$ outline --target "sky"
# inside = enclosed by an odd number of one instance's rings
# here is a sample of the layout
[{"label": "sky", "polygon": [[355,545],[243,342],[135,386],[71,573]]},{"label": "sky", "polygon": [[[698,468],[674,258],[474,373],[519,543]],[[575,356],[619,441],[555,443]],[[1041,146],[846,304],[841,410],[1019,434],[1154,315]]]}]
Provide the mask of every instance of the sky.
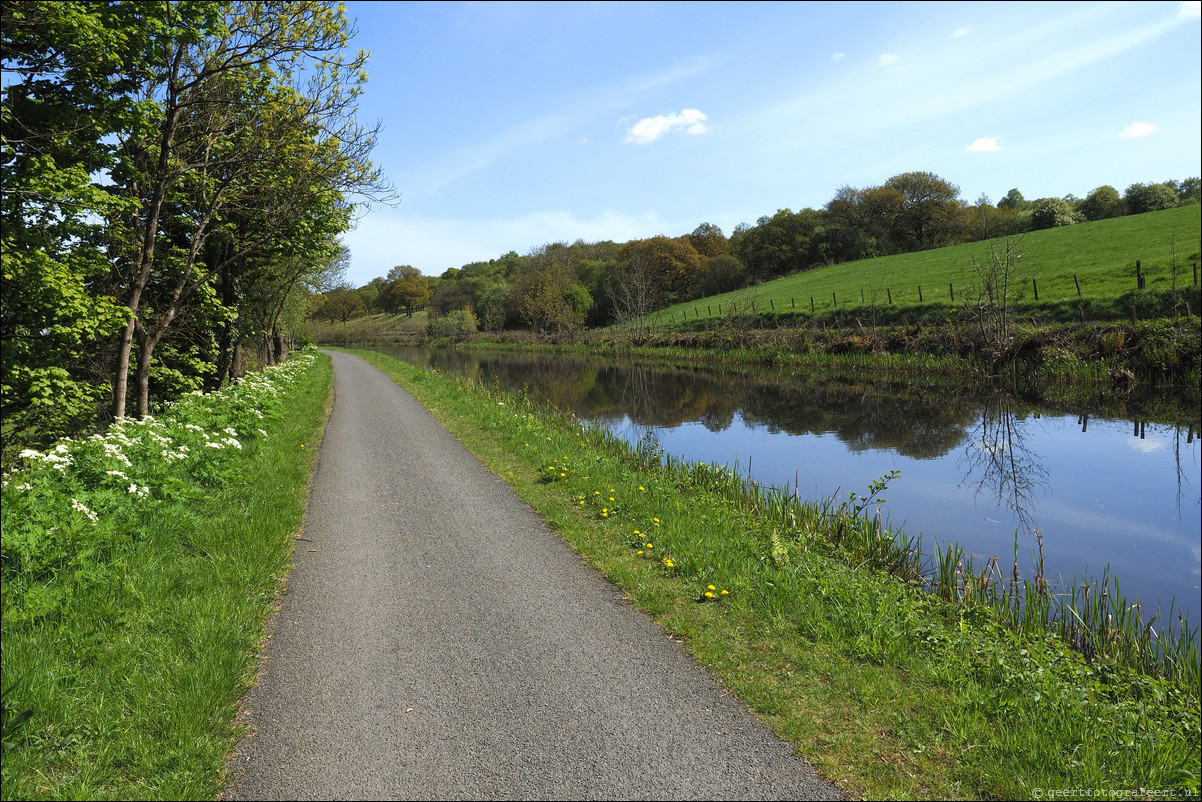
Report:
[{"label": "sky", "polygon": [[427,275],[552,243],[685,235],[706,222],[725,232],[781,209],[823,208],[841,186],[874,187],[903,172],[929,171],[956,185],[969,204],[985,195],[994,203],[1015,187],[1028,199],[1084,195],[1097,188],[1202,175],[1202,17],[1199,2],[1070,3],[1036,2],[846,2],[424,3],[351,0],[345,7],[357,30],[352,46],[370,51],[369,81],[357,113],[361,122],[383,126],[372,157],[401,196],[399,204],[366,208],[343,240],[352,253],[347,282],[359,287],[397,265],[412,265]]}]

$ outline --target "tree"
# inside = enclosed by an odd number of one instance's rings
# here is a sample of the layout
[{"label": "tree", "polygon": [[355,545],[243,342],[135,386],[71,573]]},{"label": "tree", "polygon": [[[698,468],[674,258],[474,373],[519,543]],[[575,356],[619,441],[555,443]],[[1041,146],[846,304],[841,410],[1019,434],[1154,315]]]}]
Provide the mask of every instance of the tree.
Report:
[{"label": "tree", "polygon": [[389,271],[387,287],[382,304],[387,311],[394,313],[403,307],[408,317],[412,317],[413,310],[424,305],[429,299],[431,295],[426,277],[418,269],[408,265],[395,266]]},{"label": "tree", "polygon": [[[342,206],[336,196],[382,186],[367,157],[375,135],[353,121],[354,103],[364,80],[364,53],[348,58],[341,53],[351,33],[340,10],[327,3],[287,2],[240,2],[227,4],[196,4],[212,16],[207,28],[193,28],[179,11],[193,8],[189,3],[170,4],[160,41],[165,56],[163,69],[142,77],[145,98],[138,123],[128,133],[113,174],[121,194],[137,201],[138,209],[128,228],[128,241],[114,241],[113,248],[127,252],[131,279],[121,292],[129,313],[118,347],[112,411],[117,418],[125,414],[128,372],[134,339],[138,340],[138,414],[148,409],[147,376],[155,348],[194,293],[221,271],[222,265],[205,264],[198,257],[230,211],[253,207],[261,213],[250,237],[237,229],[225,232],[238,246],[228,258],[237,260],[267,244],[315,192]],[[143,295],[157,290],[160,299],[150,320]]]},{"label": "tree", "polygon": [[795,213],[788,209],[780,209],[771,217],[760,217],[756,226],[743,231],[733,246],[734,253],[745,266],[749,275],[758,280],[766,280],[812,267],[821,262],[816,236],[822,229],[822,217],[813,209],[804,209]]},{"label": "tree", "polygon": [[1061,198],[1046,198],[1036,201],[1032,207],[1030,219],[1032,230],[1040,230],[1071,225],[1079,221],[1069,201]]},{"label": "tree", "polygon": [[689,242],[702,257],[714,257],[729,253],[729,244],[720,227],[707,222],[699,225],[688,235]]},{"label": "tree", "polygon": [[962,224],[961,213],[964,205],[959,198],[959,188],[931,172],[913,172],[900,174],[889,179],[884,186],[897,192],[901,200],[889,238],[905,250],[924,249],[941,246],[954,240],[960,232]]},{"label": "tree", "polygon": [[1123,204],[1118,192],[1114,187],[1107,185],[1102,185],[1091,191],[1077,206],[1077,211],[1088,221],[1094,221],[1111,218],[1121,215],[1123,211]]},{"label": "tree", "polygon": [[1178,203],[1178,192],[1166,183],[1152,184],[1135,183],[1129,186],[1124,194],[1124,200],[1126,204],[1128,213],[1133,214],[1175,208]]},{"label": "tree", "polygon": [[997,206],[1000,209],[1009,209],[1019,211],[1025,210],[1029,208],[1031,204],[1025,200],[1021,192],[1016,188],[1011,188],[1003,198],[998,201]]},{"label": "tree", "polygon": [[[3,338],[2,441],[5,456],[23,445],[41,446],[90,427],[109,388],[102,358],[123,317],[110,284],[110,259],[104,244],[104,231],[133,210],[131,202],[114,196],[96,178],[112,169],[116,135],[128,123],[129,110],[137,105],[135,73],[156,68],[152,32],[164,12],[159,6],[146,8],[136,3],[5,2],[0,5],[4,83],[2,89],[2,235],[3,292],[0,307],[0,334]],[[193,19],[198,29],[204,29],[204,19]]]}]

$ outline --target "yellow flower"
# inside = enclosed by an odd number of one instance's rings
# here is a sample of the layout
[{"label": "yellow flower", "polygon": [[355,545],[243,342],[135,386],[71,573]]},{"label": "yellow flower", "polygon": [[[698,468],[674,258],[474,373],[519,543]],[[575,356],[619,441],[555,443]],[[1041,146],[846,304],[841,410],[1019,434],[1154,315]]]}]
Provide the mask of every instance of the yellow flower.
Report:
[{"label": "yellow flower", "polygon": [[670,568],[674,567],[672,560],[668,559],[665,558],[663,562],[666,566],[666,567]]},{"label": "yellow flower", "polygon": [[711,584],[707,586],[708,588],[708,590],[712,591],[716,590],[716,587],[713,585]]},{"label": "yellow flower", "polygon": [[714,598],[714,594],[710,591],[706,591],[704,595],[705,597],[710,598]]},{"label": "yellow flower", "polygon": [[643,491],[646,489],[642,486],[639,486],[638,490]]},{"label": "yellow flower", "polygon": [[648,543],[645,544],[645,547],[649,549],[653,548],[653,544],[648,542]]},{"label": "yellow flower", "polygon": [[723,589],[720,594],[721,595],[728,595],[728,591],[724,589]]},{"label": "yellow flower", "polygon": [[638,555],[643,555],[644,553],[644,551],[643,550],[639,550],[635,553]]}]

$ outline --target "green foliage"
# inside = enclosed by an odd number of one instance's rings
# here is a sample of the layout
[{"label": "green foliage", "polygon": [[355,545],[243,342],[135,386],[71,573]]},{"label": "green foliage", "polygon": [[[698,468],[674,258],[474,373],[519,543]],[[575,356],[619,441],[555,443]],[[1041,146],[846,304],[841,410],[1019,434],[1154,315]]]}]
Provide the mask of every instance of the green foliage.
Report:
[{"label": "green foliage", "polygon": [[1080,221],[1069,202],[1060,198],[1046,198],[1036,202],[1031,210],[1030,221],[1032,230],[1039,230],[1071,225]]},{"label": "green foliage", "polygon": [[[189,396],[153,420],[125,423],[101,435],[25,456],[26,468],[5,474],[2,491],[4,733],[3,785],[5,798],[214,798],[222,788],[226,761],[236,738],[237,701],[252,680],[265,619],[272,613],[300,523],[315,443],[319,441],[330,384],[329,362],[313,351],[290,363],[249,377],[237,387],[207,396]],[[30,713],[24,727],[9,728],[26,710]]]}]

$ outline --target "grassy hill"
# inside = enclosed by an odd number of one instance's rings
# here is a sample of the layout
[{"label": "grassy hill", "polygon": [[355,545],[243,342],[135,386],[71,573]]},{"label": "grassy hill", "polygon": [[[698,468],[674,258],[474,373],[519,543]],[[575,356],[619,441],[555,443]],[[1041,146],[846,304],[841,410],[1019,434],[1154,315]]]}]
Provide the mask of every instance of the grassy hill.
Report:
[{"label": "grassy hill", "polygon": [[[1029,233],[1009,240],[1011,251],[1011,298],[1024,315],[1061,319],[1084,308],[1092,319],[1127,315],[1128,304],[1119,301],[1136,290],[1136,261],[1145,277],[1145,289],[1151,293],[1197,286],[1198,255],[1202,238],[1202,206],[1191,206]],[[947,314],[950,309],[974,305],[983,294],[984,280],[1008,243],[996,240],[821,267],[745,289],[672,306],[654,314],[661,325],[738,314],[811,315],[853,310],[862,315],[876,307],[879,314]]]}]

